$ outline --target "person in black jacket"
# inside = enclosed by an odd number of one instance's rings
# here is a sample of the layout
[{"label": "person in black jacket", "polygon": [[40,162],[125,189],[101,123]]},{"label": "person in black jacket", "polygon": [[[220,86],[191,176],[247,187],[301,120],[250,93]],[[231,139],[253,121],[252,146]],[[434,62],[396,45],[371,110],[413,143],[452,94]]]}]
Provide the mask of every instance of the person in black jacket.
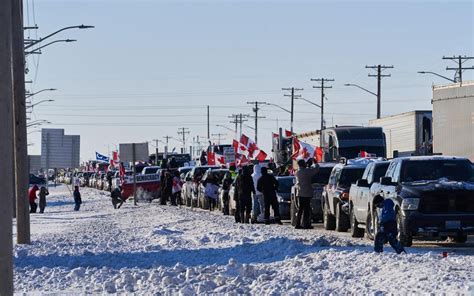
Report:
[{"label": "person in black jacket", "polygon": [[279,206],[277,198],[276,191],[279,185],[278,181],[276,179],[272,174],[268,174],[268,169],[262,166],[261,171],[262,176],[259,179],[257,183],[257,190],[263,193],[264,199],[265,210],[264,214],[264,218],[265,224],[270,224],[270,205],[273,209],[275,221],[277,224],[282,224],[280,217],[279,210]]},{"label": "person in black jacket", "polygon": [[227,172],[222,182],[223,198],[223,214],[225,215],[229,215],[229,191],[232,184],[232,178],[230,172]]},{"label": "person in black jacket", "polygon": [[114,209],[120,208],[122,205],[124,201],[122,199],[121,193],[121,189],[122,188],[118,187],[111,192],[111,196],[112,202]]},{"label": "person in black jacket", "polygon": [[256,193],[252,176],[251,175],[251,171],[249,166],[245,166],[241,175],[238,181],[237,186],[239,196],[240,210],[240,217],[242,223],[249,223],[250,219],[250,215],[252,210],[252,193],[254,194]]},{"label": "person in black jacket", "polygon": [[75,204],[74,211],[79,211],[80,207],[80,206],[82,203],[81,195],[79,191],[79,186],[75,186],[75,189],[73,193],[74,199]]},{"label": "person in black jacket", "polygon": [[236,224],[237,223],[241,223],[240,207],[239,192],[238,187],[237,187],[240,182],[240,181],[242,174],[242,170],[239,170],[236,178],[235,183],[233,198],[236,206],[234,215]]}]

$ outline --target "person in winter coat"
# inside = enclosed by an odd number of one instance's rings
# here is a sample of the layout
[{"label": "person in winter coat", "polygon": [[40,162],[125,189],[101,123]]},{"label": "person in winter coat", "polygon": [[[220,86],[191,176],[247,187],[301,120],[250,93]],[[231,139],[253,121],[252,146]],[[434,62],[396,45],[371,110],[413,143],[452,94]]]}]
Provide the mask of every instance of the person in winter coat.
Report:
[{"label": "person in winter coat", "polygon": [[107,176],[108,187],[110,192],[112,192],[113,191],[112,186],[112,173],[108,172],[106,176]]},{"label": "person in winter coat", "polygon": [[39,203],[40,213],[44,213],[44,210],[46,206],[46,196],[49,195],[49,191],[45,188],[47,187],[42,186],[40,189],[39,198]]},{"label": "person in winter coat", "polygon": [[164,179],[162,183],[164,187],[162,187],[162,192],[160,202],[161,205],[166,205],[167,201],[171,199],[172,193],[173,181],[173,177],[168,169],[165,173],[164,175]]},{"label": "person in winter coat", "polygon": [[219,187],[216,179],[210,174],[209,174],[205,181],[204,180],[203,184],[205,187],[205,196],[208,200],[209,205],[209,209],[210,211],[214,210],[217,204],[218,191]]},{"label": "person in winter coat", "polygon": [[230,172],[227,172],[222,182],[223,200],[223,214],[225,215],[229,215],[229,199],[230,199],[229,195],[229,191],[233,181]]},{"label": "person in winter coat", "polygon": [[122,188],[118,187],[111,192],[111,196],[112,202],[114,209],[120,208],[122,205],[124,201],[122,200],[121,189]]},{"label": "person in winter coat", "polygon": [[257,186],[258,190],[262,192],[264,199],[264,203],[265,207],[264,212],[264,218],[265,224],[270,224],[270,206],[272,207],[274,214],[275,222],[280,225],[282,224],[279,211],[279,206],[276,193],[279,185],[278,180],[272,175],[268,173],[268,169],[265,167],[261,167],[261,174],[262,176],[259,180]]},{"label": "person in winter coat", "polygon": [[262,175],[261,171],[262,167],[258,164],[256,164],[253,168],[253,173],[252,175],[253,181],[255,188],[256,193],[253,195],[252,212],[252,222],[256,223],[258,219],[258,216],[262,215],[263,217],[264,211],[264,200],[262,192],[261,193],[259,189],[258,191],[257,185],[258,181]]},{"label": "person in winter coat", "polygon": [[75,186],[74,193],[73,191],[74,200],[75,204],[74,211],[79,211],[80,207],[82,203],[81,195],[79,191],[79,186]]},{"label": "person in winter coat", "polygon": [[172,205],[178,206],[176,205],[182,205],[181,197],[182,183],[182,182],[179,175],[179,171],[177,170],[176,170],[172,179],[172,200],[171,198]]},{"label": "person in winter coat", "polygon": [[[313,189],[311,181],[313,177],[319,172],[319,165],[314,168],[308,168],[306,160],[300,159],[298,162],[298,166],[299,168],[295,175],[296,179],[296,195],[298,200],[299,208],[297,213],[295,229],[299,229],[303,228],[306,229],[312,229],[311,222],[311,199],[313,195]],[[303,227],[301,227],[301,221],[303,218]]]},{"label": "person in winter coat", "polygon": [[29,190],[28,194],[30,207],[30,213],[36,213],[37,209],[37,205],[35,201],[37,197],[36,194],[36,193],[39,189],[37,185],[33,185]]},{"label": "person in winter coat", "polygon": [[254,194],[256,193],[255,188],[251,174],[250,167],[246,166],[243,169],[242,175],[240,177],[237,186],[239,198],[240,212],[240,218],[242,223],[250,223],[250,216],[252,209],[252,193]]},{"label": "person in winter coat", "polygon": [[383,245],[387,240],[394,250],[399,254],[405,251],[402,245],[397,239],[398,230],[397,227],[396,216],[394,208],[394,202],[390,199],[386,199],[382,202],[378,206],[382,208],[379,214],[379,229],[374,240],[374,248],[375,252],[379,253],[383,252]]},{"label": "person in winter coat", "polygon": [[237,176],[235,180],[235,185],[233,198],[235,202],[236,207],[235,209],[235,213],[234,215],[236,224],[237,223],[242,223],[241,219],[240,208],[240,203],[239,194],[238,185],[242,176],[242,170],[239,170]]}]

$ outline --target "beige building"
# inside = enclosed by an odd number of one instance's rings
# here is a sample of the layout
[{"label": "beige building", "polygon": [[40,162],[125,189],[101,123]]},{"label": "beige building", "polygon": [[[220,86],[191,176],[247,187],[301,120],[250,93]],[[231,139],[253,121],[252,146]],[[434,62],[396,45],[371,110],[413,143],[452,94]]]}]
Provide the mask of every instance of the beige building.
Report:
[{"label": "beige building", "polygon": [[447,85],[433,87],[433,149],[434,153],[441,153],[444,155],[460,156],[469,158],[474,162],[474,81],[467,81],[469,82],[458,83]]}]

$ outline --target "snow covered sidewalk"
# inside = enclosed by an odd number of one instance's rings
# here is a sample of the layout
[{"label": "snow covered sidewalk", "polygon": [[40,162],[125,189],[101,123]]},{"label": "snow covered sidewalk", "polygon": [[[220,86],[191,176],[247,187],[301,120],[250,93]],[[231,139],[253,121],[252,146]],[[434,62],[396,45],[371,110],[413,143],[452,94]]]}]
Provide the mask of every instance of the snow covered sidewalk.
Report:
[{"label": "snow covered sidewalk", "polygon": [[474,256],[454,255],[442,259],[439,254],[410,249],[408,255],[397,255],[388,247],[385,254],[374,254],[369,241],[346,239],[325,232],[297,230],[287,226],[234,224],[233,218],[203,211],[150,204],[140,204],[135,208],[132,202],[125,203],[121,209],[114,210],[108,194],[91,189],[82,189],[83,204],[80,212],[74,212],[72,197],[65,185],[51,189],[45,214],[35,214],[31,215],[32,231],[32,245],[15,245],[15,288],[17,293],[44,293],[91,294],[118,293],[186,295],[201,294],[296,294],[329,293],[340,294],[354,293],[361,294],[382,292],[396,294],[427,293],[470,294],[469,286],[474,282]]}]

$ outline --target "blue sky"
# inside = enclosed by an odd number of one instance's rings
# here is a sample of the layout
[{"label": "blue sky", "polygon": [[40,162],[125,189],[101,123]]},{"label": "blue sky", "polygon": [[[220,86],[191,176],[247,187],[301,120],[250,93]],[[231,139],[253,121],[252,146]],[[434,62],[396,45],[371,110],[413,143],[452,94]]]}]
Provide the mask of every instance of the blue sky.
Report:
[{"label": "blue sky", "polygon": [[[419,70],[432,71],[451,77],[455,72],[445,70],[446,66],[454,66],[453,62],[441,60],[442,55],[473,55],[474,12],[472,1],[71,1],[25,0],[26,19],[30,25],[36,21],[40,28],[37,33],[40,38],[63,26],[82,24],[96,25],[94,30],[67,30],[57,37],[79,39],[76,43],[56,44],[44,49],[37,69],[38,57],[30,58],[28,79],[36,79],[31,89],[58,88],[57,92],[43,93],[34,100],[51,99],[56,101],[35,106],[33,118],[50,120],[53,127],[65,128],[67,134],[81,134],[81,159],[93,158],[95,151],[106,153],[109,146],[122,142],[147,141],[169,135],[178,138],[177,129],[184,126],[190,129],[189,144],[195,136],[206,136],[206,105],[211,105],[211,133],[227,133],[227,142],[231,141],[233,133],[214,125],[222,124],[232,128],[228,116],[234,113],[251,113],[251,107],[245,102],[257,100],[275,103],[289,109],[290,103],[281,88],[293,86],[303,88],[302,97],[319,102],[319,90],[313,89],[309,78],[334,78],[333,88],[327,90],[326,117],[327,124],[366,124],[376,115],[375,97],[356,88],[345,87],[343,83],[356,83],[371,90],[376,91],[376,79],[366,76],[370,71],[364,66],[377,64],[394,65],[394,69],[386,70],[393,76],[382,81],[382,116],[418,109],[431,109],[431,85],[446,82],[434,76],[416,74]],[[279,126],[289,129],[289,114],[267,105],[259,114],[266,117],[259,122],[259,144],[265,150],[270,151],[271,132]],[[319,126],[319,108],[297,100],[295,110],[295,132],[314,130]],[[40,145],[39,133],[31,133],[30,153],[39,153]],[[473,79],[474,70],[464,74],[465,81]],[[244,127],[244,132],[253,137],[253,130]],[[180,147],[180,143],[172,139],[171,146]],[[35,38],[35,31],[26,33]]]}]

